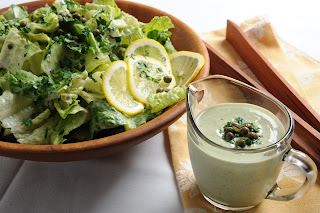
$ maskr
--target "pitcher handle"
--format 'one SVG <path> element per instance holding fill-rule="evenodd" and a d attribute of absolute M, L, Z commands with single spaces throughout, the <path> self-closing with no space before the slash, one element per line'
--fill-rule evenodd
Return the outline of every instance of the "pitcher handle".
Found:
<path fill-rule="evenodd" d="M 282 201 L 286 201 L 296 199 L 301 197 L 314 185 L 317 178 L 317 168 L 315 164 L 311 158 L 307 155 L 302 152 L 296 150 L 291 148 L 287 153 L 284 158 L 283 160 L 288 162 L 297 166 L 305 173 L 306 177 L 305 181 L 304 182 L 301 187 L 298 188 L 295 192 L 285 195 L 277 195 L 277 192 L 282 188 L 276 184 L 269 192 L 266 198 L 267 199 Z"/>

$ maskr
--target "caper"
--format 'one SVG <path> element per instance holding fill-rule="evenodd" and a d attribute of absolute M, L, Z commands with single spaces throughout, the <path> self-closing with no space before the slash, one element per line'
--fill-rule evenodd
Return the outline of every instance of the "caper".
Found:
<path fill-rule="evenodd" d="M 66 17 L 67 15 L 65 12 L 61 12 L 57 15 L 61 15 L 62 17 Z"/>
<path fill-rule="evenodd" d="M 236 141 L 235 146 L 243 148 L 246 146 L 245 140 L 241 139 L 240 139 Z"/>
<path fill-rule="evenodd" d="M 69 12 L 67 15 L 68 18 L 72 18 L 72 16 Z"/>
<path fill-rule="evenodd" d="M 250 123 L 246 123 L 242 126 L 244 127 L 248 127 L 246 128 L 252 129 L 252 125 Z"/>
<path fill-rule="evenodd" d="M 248 134 L 249 130 L 250 129 L 246 127 L 242 127 L 239 133 L 241 134 L 239 135 L 246 136 Z"/>
<path fill-rule="evenodd" d="M 249 138 L 252 139 L 258 139 L 259 137 L 259 135 L 257 133 L 253 132 L 249 132 L 248 135 Z"/>
<path fill-rule="evenodd" d="M 163 77 L 164 82 L 167 83 L 171 83 L 172 79 L 172 77 L 167 75 Z"/>
<path fill-rule="evenodd" d="M 8 49 L 12 49 L 13 48 L 13 44 L 9 43 L 11 44 L 8 44 L 7 48 L 8 46 Z"/>
<path fill-rule="evenodd" d="M 157 87 L 156 93 L 160 93 L 165 91 L 164 88 L 160 87 L 158 89 Z"/>
<path fill-rule="evenodd" d="M 80 20 L 83 24 L 84 23 L 87 21 L 86 18 L 82 17 L 81 16 Z"/>
<path fill-rule="evenodd" d="M 233 128 L 231 127 L 224 127 L 224 132 L 226 135 L 229 131 L 230 132 L 234 133 L 235 132 Z"/>
<path fill-rule="evenodd" d="M 25 27 L 27 24 L 25 20 L 21 20 L 19 24 L 20 24 L 21 27 Z"/>
<path fill-rule="evenodd" d="M 100 31 L 99 29 L 95 29 L 91 32 L 96 36 L 99 35 Z"/>
<path fill-rule="evenodd" d="M 59 37 L 58 36 L 54 36 L 53 40 L 56 41 L 60 40 L 59 39 Z"/>
<path fill-rule="evenodd" d="M 82 70 L 83 66 L 82 64 L 78 64 L 76 67 L 77 70 Z"/>
<path fill-rule="evenodd" d="M 58 35 L 63 35 L 64 33 L 64 31 L 60 28 L 58 29 L 57 29 L 55 33 Z"/>
<path fill-rule="evenodd" d="M 74 35 L 73 38 L 75 41 L 78 41 L 78 36 Z"/>
<path fill-rule="evenodd" d="M 239 133 L 241 129 L 241 125 L 237 123 L 233 122 L 232 121 L 232 125 L 231 123 L 233 129 L 237 132 Z"/>
<path fill-rule="evenodd" d="M 69 33 L 67 33 L 66 36 L 67 38 L 72 39 L 74 37 Z"/>
<path fill-rule="evenodd" d="M 228 132 L 225 137 L 227 141 L 229 141 L 233 139 L 235 137 L 233 133 L 232 132 Z"/>
<path fill-rule="evenodd" d="M 59 22 L 62 22 L 63 21 L 63 17 L 61 15 L 57 15 Z"/>
<path fill-rule="evenodd" d="M 82 16 L 78 13 L 74 13 L 76 14 L 73 14 L 73 18 L 78 19 L 82 18 L 80 17 Z"/>

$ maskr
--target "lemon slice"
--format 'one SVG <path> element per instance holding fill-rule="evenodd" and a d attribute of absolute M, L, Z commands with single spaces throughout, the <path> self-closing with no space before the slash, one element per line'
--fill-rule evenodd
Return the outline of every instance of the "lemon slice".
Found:
<path fill-rule="evenodd" d="M 169 56 L 171 64 L 172 70 L 172 74 L 174 75 L 176 82 L 177 86 L 185 86 L 189 84 L 197 75 L 204 64 L 205 60 L 203 56 L 201 54 L 193 52 L 185 51 L 181 51 L 174 53 Z"/>
<path fill-rule="evenodd" d="M 129 90 L 127 82 L 127 64 L 123 61 L 114 61 L 103 74 L 102 83 L 102 87 L 106 98 L 109 103 L 118 110 L 126 114 L 130 115 L 134 115 L 139 113 L 143 111 L 144 105 L 134 99 Z"/>
<path fill-rule="evenodd" d="M 142 103 L 146 103 L 148 95 L 156 93 L 158 88 L 168 89 L 172 89 L 176 84 L 174 77 L 166 68 L 162 63 L 152 58 L 140 56 L 137 56 L 129 58 L 128 63 L 128 81 L 130 91 L 135 98 Z M 165 82 L 163 77 L 167 78 L 171 78 L 171 82 Z"/>
<path fill-rule="evenodd" d="M 135 41 L 130 44 L 125 52 L 124 59 L 126 63 L 130 58 L 138 55 L 142 56 L 146 56 L 154 59 L 159 61 L 165 66 L 167 70 L 171 72 L 171 67 L 169 57 L 164 47 L 158 42 L 152 39 L 140 39 Z"/>

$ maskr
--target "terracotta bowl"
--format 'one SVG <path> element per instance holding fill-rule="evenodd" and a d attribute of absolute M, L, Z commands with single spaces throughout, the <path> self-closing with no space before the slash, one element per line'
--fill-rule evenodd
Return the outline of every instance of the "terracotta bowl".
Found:
<path fill-rule="evenodd" d="M 117 152 L 125 150 L 141 142 L 145 141 L 165 129 L 185 113 L 185 102 L 184 100 L 170 107 L 159 116 L 143 125 L 131 130 L 111 136 L 88 141 L 67 144 L 55 145 L 30 145 L 4 142 L 0 141 L 0 155 L 14 158 L 39 161 L 71 161 L 88 159 L 106 156 Z M 172 31 L 172 42 L 177 50 L 185 50 L 197 52 L 203 55 L 206 61 L 203 67 L 196 78 L 197 79 L 208 75 L 209 71 L 209 57 L 206 47 L 198 35 L 189 27 L 184 23 L 175 17 L 163 11 L 141 4 L 125 1 L 117 1 L 118 6 L 124 11 L 136 17 L 139 21 L 148 22 L 155 16 L 161 16 L 165 15 L 170 17 L 173 22 L 175 27 Z M 29 12 L 35 11 L 34 10 L 47 4 L 51 5 L 53 0 L 46 0 L 21 4 L 27 6 Z M 80 0 L 81 5 L 87 1 Z M 1 13 L 8 8 L 0 9 Z"/>

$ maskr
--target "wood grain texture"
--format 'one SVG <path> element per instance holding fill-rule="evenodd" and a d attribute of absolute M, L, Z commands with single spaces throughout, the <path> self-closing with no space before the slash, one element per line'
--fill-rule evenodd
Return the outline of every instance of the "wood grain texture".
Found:
<path fill-rule="evenodd" d="M 12 143 L 0 141 L 0 155 L 15 158 L 39 161 L 69 161 L 82 160 L 92 158 L 103 157 L 121 151 L 126 150 L 131 147 L 146 140 L 167 128 L 171 124 L 184 114 L 186 109 L 184 100 L 170 107 L 159 116 L 143 125 L 131 130 L 115 135 L 94 140 L 69 144 L 53 145 L 31 145 Z M 187 25 L 175 17 L 163 11 L 144 5 L 127 1 L 116 1 L 117 5 L 123 10 L 134 16 L 143 22 L 149 22 L 155 16 L 169 16 L 176 28 L 170 30 L 172 33 L 172 42 L 177 50 L 185 50 L 197 52 L 203 55 L 206 61 L 205 64 L 197 76 L 195 80 L 208 75 L 209 73 L 209 55 L 206 47 L 198 35 Z M 35 11 L 34 10 L 47 4 L 51 5 L 54 0 L 46 0 L 21 4 L 27 6 L 29 12 Z M 0 14 L 7 9 L 0 9 Z M 80 3 L 91 2 L 81 0 Z"/>
<path fill-rule="evenodd" d="M 319 169 L 320 165 L 320 133 L 301 118 L 291 110 L 290 111 L 295 121 L 295 129 L 292 140 L 292 146 L 297 149 L 302 151 L 309 155 L 314 161 L 317 165 Z M 234 78 L 250 85 L 262 91 L 271 95 L 268 90 L 259 84 L 240 69 L 233 64 L 208 44 L 209 43 L 204 42 L 208 49 L 210 60 L 210 70 L 211 74 L 218 74 L 223 75 Z"/>
<path fill-rule="evenodd" d="M 227 33 L 226 38 L 232 45 L 238 53 L 242 59 L 263 85 L 269 92 L 283 103 L 298 115 L 304 120 L 320 132 L 320 116 L 283 77 L 272 65 L 264 56 L 255 46 L 239 27 L 234 23 L 229 20 L 227 22 Z"/>

